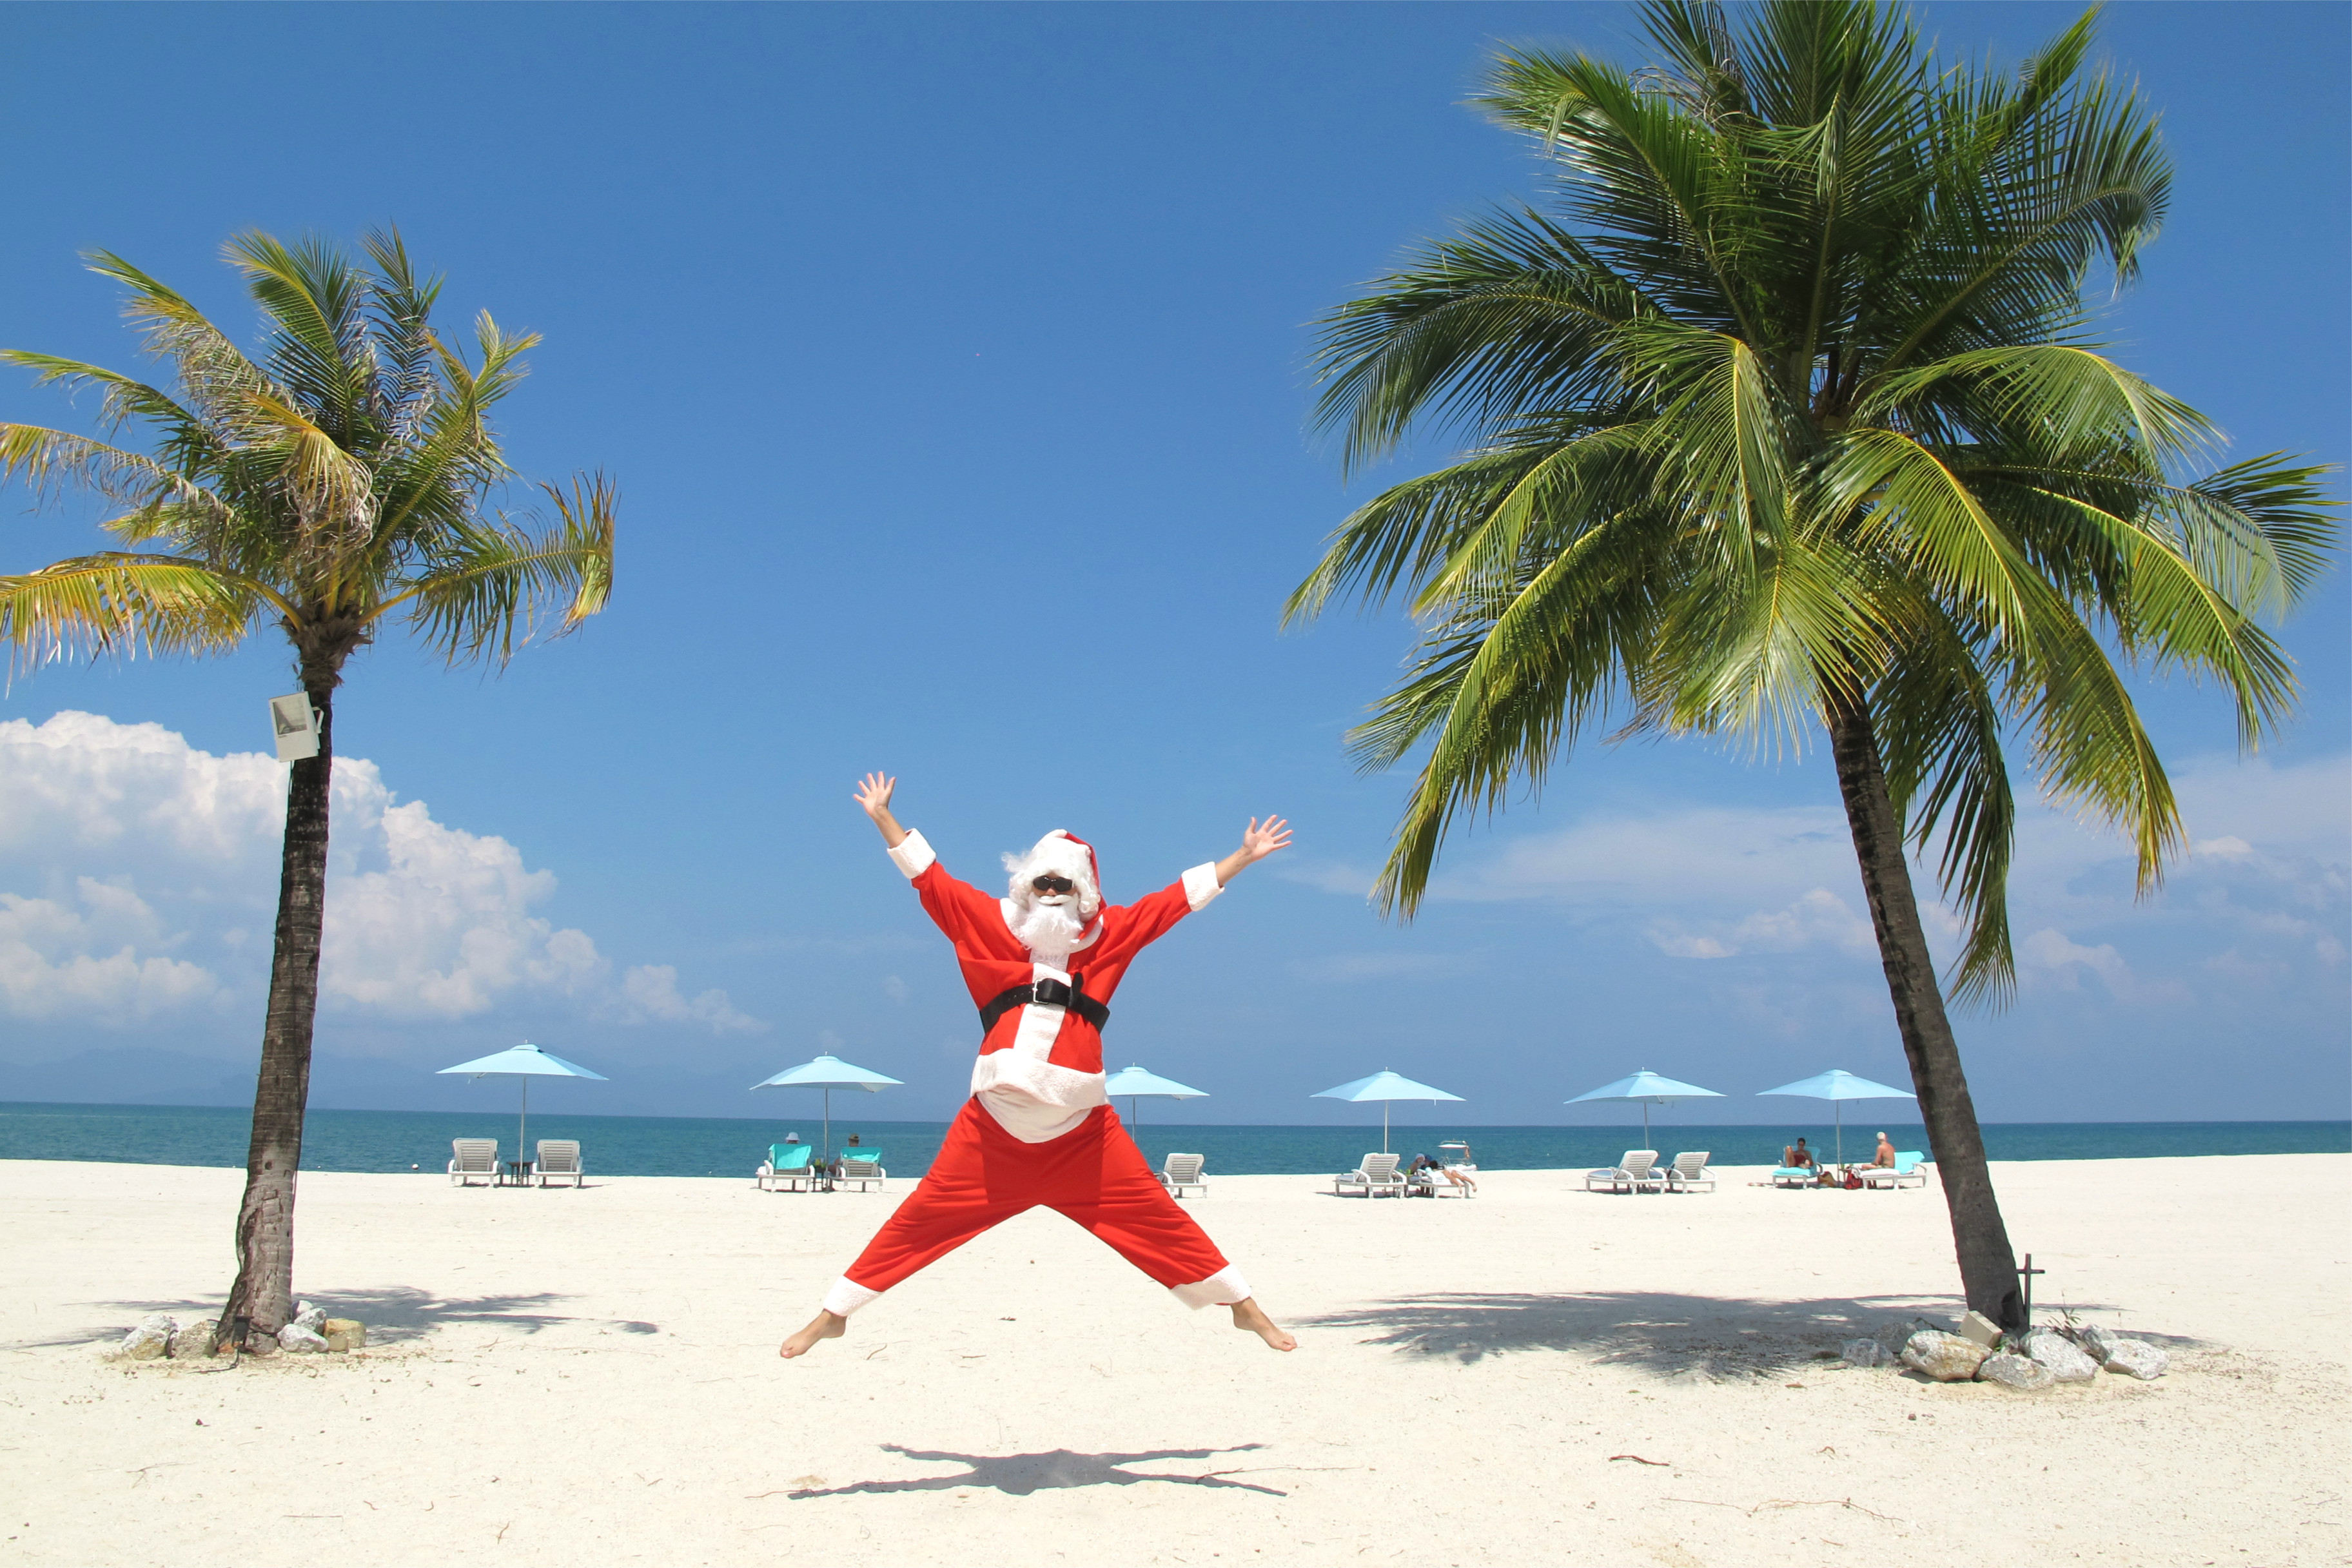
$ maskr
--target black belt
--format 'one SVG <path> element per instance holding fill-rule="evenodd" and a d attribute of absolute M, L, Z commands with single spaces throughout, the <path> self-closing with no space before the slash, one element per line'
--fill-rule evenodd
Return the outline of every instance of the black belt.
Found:
<path fill-rule="evenodd" d="M 1014 1008 L 1033 1003 L 1063 1006 L 1099 1030 L 1106 1026 L 1109 1011 L 1106 1004 L 1083 994 L 1083 976 L 1076 976 L 1074 985 L 1049 979 L 1016 986 L 1004 991 L 979 1009 L 984 1037 L 1004 1014 Z"/>

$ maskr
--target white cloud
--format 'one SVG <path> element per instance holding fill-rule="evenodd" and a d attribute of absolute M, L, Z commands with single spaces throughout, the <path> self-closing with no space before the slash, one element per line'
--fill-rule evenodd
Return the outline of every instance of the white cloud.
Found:
<path fill-rule="evenodd" d="M 158 933 L 153 913 L 134 893 L 83 877 L 77 879 L 79 910 L 58 901 L 0 892 L 0 994 L 10 1015 L 25 1018 L 82 1017 L 114 1026 L 141 1022 L 154 1015 L 215 1000 L 221 994 L 220 983 L 205 967 L 154 952 L 139 956 L 141 938 L 153 945 Z"/>
<path fill-rule="evenodd" d="M 623 976 L 621 990 L 627 1007 L 626 1022 L 651 1021 L 702 1024 L 718 1033 L 760 1031 L 765 1026 L 732 1007 L 724 990 L 706 990 L 688 999 L 680 993 L 677 985 L 677 970 L 671 965 L 643 965 L 631 968 Z"/>
<path fill-rule="evenodd" d="M 2074 942 L 2056 929 L 2043 928 L 2014 943 L 2021 983 L 2030 983 L 2039 974 L 2052 976 L 2064 990 L 2079 989 L 2080 970 L 2086 969 L 2097 974 L 2118 999 L 2130 994 L 2136 988 L 2130 967 L 2112 943 L 2091 947 Z"/>
<path fill-rule="evenodd" d="M 259 753 L 212 756 L 167 729 L 68 710 L 37 726 L 21 720 L 0 722 L 0 1004 L 16 1016 L 122 1024 L 255 991 L 266 981 L 283 813 L 283 768 Z M 671 966 L 637 965 L 619 975 L 584 931 L 560 928 L 533 911 L 555 892 L 553 874 L 529 868 L 514 844 L 436 822 L 423 802 L 398 802 L 371 761 L 339 757 L 320 977 L 322 1007 L 394 1020 L 469 1018 L 518 1004 L 566 1003 L 581 1016 L 698 1026 L 720 1033 L 760 1027 L 715 990 L 685 996 Z"/>
<path fill-rule="evenodd" d="M 1378 874 L 1349 863 L 1310 859 L 1291 860 L 1286 858 L 1276 861 L 1272 873 L 1278 879 L 1339 895 L 1360 899 L 1369 898 Z"/>
<path fill-rule="evenodd" d="M 1481 966 L 1473 955 L 1401 951 L 1389 952 L 1341 953 L 1293 962 L 1286 965 L 1289 973 L 1312 983 L 1344 984 L 1386 979 L 1422 980 L 1451 977 Z"/>
<path fill-rule="evenodd" d="M 1779 910 L 1756 911 L 1738 920 L 1704 921 L 1696 930 L 1681 921 L 1664 917 L 1651 922 L 1645 933 L 1655 945 L 1672 956 L 1706 959 L 1727 957 L 1745 952 L 1789 952 L 1820 945 L 1853 952 L 1874 952 L 1874 936 L 1869 922 L 1827 889 L 1815 888 Z"/>

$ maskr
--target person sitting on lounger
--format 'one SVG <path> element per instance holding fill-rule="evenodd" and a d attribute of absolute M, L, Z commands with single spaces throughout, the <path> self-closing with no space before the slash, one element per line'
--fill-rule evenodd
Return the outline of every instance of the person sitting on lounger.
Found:
<path fill-rule="evenodd" d="M 1810 1150 L 1805 1138 L 1800 1137 L 1792 1147 L 1784 1148 L 1783 1163 L 1785 1167 L 1794 1169 L 1806 1169 L 1816 1168 L 1817 1163 L 1813 1154 Z"/>
<path fill-rule="evenodd" d="M 1877 1143 L 1873 1163 L 1876 1167 L 1893 1168 L 1897 1164 L 1896 1154 L 1885 1132 L 1880 1131 L 1877 1135 Z"/>

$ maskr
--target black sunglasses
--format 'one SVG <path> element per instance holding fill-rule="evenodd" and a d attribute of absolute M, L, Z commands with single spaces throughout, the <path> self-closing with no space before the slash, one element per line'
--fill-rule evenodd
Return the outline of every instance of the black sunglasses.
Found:
<path fill-rule="evenodd" d="M 1064 894 L 1073 891 L 1075 885 L 1070 879 L 1057 875 L 1046 874 L 1034 878 L 1031 885 L 1034 890 L 1041 893 Z"/>

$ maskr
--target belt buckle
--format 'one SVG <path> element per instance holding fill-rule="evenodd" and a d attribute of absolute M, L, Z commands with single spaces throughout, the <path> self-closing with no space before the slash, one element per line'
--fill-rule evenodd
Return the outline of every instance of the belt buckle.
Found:
<path fill-rule="evenodd" d="M 1037 1003 L 1067 1007 L 1073 999 L 1073 989 L 1066 983 L 1045 978 L 1033 983 L 1033 994 Z"/>

